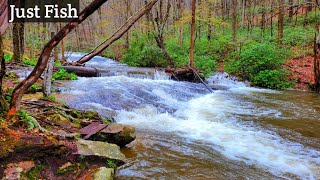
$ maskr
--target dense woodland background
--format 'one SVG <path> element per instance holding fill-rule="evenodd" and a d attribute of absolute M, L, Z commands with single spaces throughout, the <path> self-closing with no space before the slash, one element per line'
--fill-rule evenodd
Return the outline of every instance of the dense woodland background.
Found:
<path fill-rule="evenodd" d="M 6 159 L 5 163 L 17 162 L 23 159 L 32 159 L 33 168 L 37 164 L 29 173 L 30 177 L 42 176 L 62 177 L 69 179 L 77 177 L 70 173 L 66 176 L 57 173 L 67 162 L 75 150 L 74 143 L 80 135 L 78 131 L 88 125 L 96 126 L 109 124 L 113 118 L 102 119 L 96 111 L 78 111 L 60 103 L 51 92 L 51 84 L 56 80 L 76 80 L 78 76 L 57 66 L 82 66 L 95 54 L 110 58 L 132 66 L 143 67 L 158 67 L 167 72 L 188 71 L 196 75 L 207 88 L 212 91 L 200 77 L 210 77 L 215 71 L 226 72 L 225 76 L 235 76 L 244 81 L 249 81 L 254 86 L 273 89 L 296 88 L 320 92 L 320 5 L 318 0 L 80 0 L 81 10 L 80 18 L 67 23 L 13 23 L 6 27 L 3 13 L 0 14 L 0 151 L 0 159 Z M 290 126 L 303 131 L 302 124 L 306 127 L 306 137 L 313 137 L 313 131 L 316 127 L 317 121 L 310 121 L 293 114 L 300 120 L 287 122 Z M 68 170 L 80 173 L 94 167 L 98 163 L 74 157 L 72 168 Z M 76 62 L 65 61 L 72 52 L 92 53 Z M 311 96 L 303 97 L 301 102 L 313 103 L 319 99 L 317 94 L 307 93 Z M 26 71 L 28 67 L 34 70 L 23 80 L 19 79 L 17 70 Z M 107 161 L 106 166 L 114 169 L 117 165 L 113 161 Z M 53 158 L 61 163 L 56 165 L 46 160 Z M 0 12 L 3 8 L 7 0 L 0 0 Z M 292 103 L 288 103 L 287 111 L 297 111 L 291 108 Z M 4 172 L 5 165 L 0 165 L 0 174 Z M 302 96 L 306 94 L 299 91 L 292 91 Z M 315 141 L 307 139 L 309 145 Z M 15 2 L 22 2 L 25 0 L 15 0 Z M 262 106 L 273 106 L 267 103 Z M 276 148 L 286 146 L 271 146 Z M 14 167 L 14 172 L 19 169 Z M 52 166 L 56 166 L 53 171 Z"/>
<path fill-rule="evenodd" d="M 319 27 L 320 18 L 319 13 L 319 4 L 317 0 L 198 0 L 192 2 L 196 3 L 195 59 L 195 65 L 203 76 L 208 76 L 217 70 L 223 71 L 249 81 L 256 86 L 275 89 L 280 89 L 292 87 L 304 77 L 292 76 L 290 69 L 291 65 L 286 64 L 286 60 L 311 57 L 316 53 L 314 44 Z M 146 13 L 134 24 L 132 28 L 105 50 L 99 54 L 133 66 L 146 67 L 168 67 L 181 68 L 189 66 L 191 18 L 192 20 L 191 1 L 183 0 L 158 0 L 151 11 Z M 148 4 L 148 0 L 109 0 L 64 38 L 60 41 L 59 46 L 55 49 L 55 53 L 62 53 L 62 58 L 55 56 L 57 66 L 63 64 L 70 52 L 89 52 L 122 28 L 126 22 L 136 16 L 140 9 Z M 37 62 L 43 47 L 66 23 L 12 23 L 4 36 L 4 50 L 7 63 L 21 63 L 34 66 Z M 319 65 L 308 61 L 309 65 L 313 68 L 304 83 L 311 88 L 319 89 Z M 81 0 L 80 4 L 82 9 L 93 2 Z M 302 67 L 302 71 L 311 71 Z M 301 76 L 305 76 L 302 72 Z"/>

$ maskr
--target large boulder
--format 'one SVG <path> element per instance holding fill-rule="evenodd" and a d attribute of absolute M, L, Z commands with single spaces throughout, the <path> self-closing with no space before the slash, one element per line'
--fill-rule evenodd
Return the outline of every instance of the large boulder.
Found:
<path fill-rule="evenodd" d="M 91 141 L 79 139 L 76 143 L 77 148 L 77 152 L 74 154 L 77 154 L 85 156 L 96 157 L 103 158 L 107 159 L 114 160 L 118 163 L 116 164 L 124 164 L 125 160 L 125 156 L 120 152 L 120 147 L 114 144 L 110 144 L 105 142 L 93 141 Z"/>
<path fill-rule="evenodd" d="M 119 124 L 115 123 L 111 123 L 104 129 L 95 134 L 96 135 L 91 136 L 90 140 L 107 142 L 110 143 L 116 144 L 121 147 L 123 147 L 128 144 L 135 140 L 136 136 L 136 131 L 134 127 L 132 126 Z"/>

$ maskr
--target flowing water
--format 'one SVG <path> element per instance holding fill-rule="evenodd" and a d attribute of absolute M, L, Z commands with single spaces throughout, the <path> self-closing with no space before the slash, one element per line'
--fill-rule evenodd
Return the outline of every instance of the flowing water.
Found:
<path fill-rule="evenodd" d="M 224 74 L 216 74 L 207 80 L 209 85 L 223 87 L 211 93 L 201 84 L 171 81 L 163 72 L 155 72 L 151 75 L 149 69 L 146 76 L 132 76 L 128 74 L 104 77 L 88 78 L 79 78 L 79 80 L 65 83 L 62 94 L 60 98 L 76 109 L 94 109 L 102 116 L 108 118 L 111 114 L 118 123 L 134 125 L 137 129 L 137 140 L 127 148 L 123 150 L 129 161 L 125 166 L 118 168 L 117 179 L 260 179 L 320 179 L 320 96 L 315 94 L 297 91 L 278 91 L 254 88 L 245 83 L 239 82 Z M 100 57 L 92 62 L 92 66 L 99 61 L 99 68 L 109 68 L 115 66 L 115 69 L 126 71 L 127 66 L 116 63 L 108 59 Z"/>

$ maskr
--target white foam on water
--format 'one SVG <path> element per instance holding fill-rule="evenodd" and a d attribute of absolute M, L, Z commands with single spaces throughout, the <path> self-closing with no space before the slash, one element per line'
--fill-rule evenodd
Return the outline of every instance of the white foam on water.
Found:
<path fill-rule="evenodd" d="M 230 87 L 246 87 L 250 85 L 248 82 L 239 82 L 237 78 L 230 75 L 224 72 L 225 73 L 216 72 L 218 73 L 214 73 L 211 77 L 206 80 L 207 81 L 209 85 L 220 85 Z"/>
<path fill-rule="evenodd" d="M 171 78 L 168 74 L 163 71 L 156 70 L 154 76 L 154 80 L 170 80 Z"/>
<path fill-rule="evenodd" d="M 87 97 L 90 101 L 95 100 L 95 104 L 89 104 L 99 109 L 103 109 L 103 104 L 111 105 L 118 98 L 120 104 L 129 103 L 128 106 L 135 108 L 129 110 L 124 108 L 117 111 L 118 113 L 114 118 L 120 123 L 129 124 L 141 129 L 151 130 L 166 133 L 174 134 L 189 140 L 201 141 L 211 146 L 214 150 L 219 152 L 229 159 L 244 162 L 268 171 L 276 176 L 285 178 L 316 179 L 320 179 L 320 152 L 317 150 L 309 149 L 298 143 L 291 142 L 281 137 L 274 132 L 266 130 L 252 123 L 241 121 L 240 116 L 252 117 L 267 116 L 275 116 L 280 113 L 275 109 L 257 108 L 254 103 L 248 102 L 242 102 L 233 97 L 233 94 L 244 94 L 247 96 L 260 92 L 267 93 L 281 93 L 277 91 L 254 88 L 248 86 L 247 84 L 231 80 L 224 75 L 211 83 L 231 87 L 226 91 L 216 91 L 210 94 L 204 94 L 208 91 L 201 85 L 165 80 L 136 79 L 123 76 L 88 78 L 82 78 L 69 84 L 74 88 L 69 93 L 78 95 L 83 92 L 82 97 Z M 166 108 L 175 110 L 170 112 L 165 112 Z M 113 94 L 119 94 L 119 97 L 112 98 Z M 159 110 L 159 104 L 162 109 L 162 111 Z M 111 98 L 107 100 L 101 98 Z"/>
<path fill-rule="evenodd" d="M 320 177 L 320 152 L 315 150 L 308 149 L 297 143 L 289 142 L 273 132 L 265 130 L 251 124 L 241 122 L 236 119 L 234 113 L 254 115 L 261 114 L 261 112 L 243 111 L 242 107 L 236 102 L 229 101 L 220 94 L 215 94 L 210 94 L 187 101 L 175 114 L 163 113 L 159 113 L 157 109 L 153 105 L 148 105 L 143 108 L 138 108 L 131 111 L 121 110 L 115 118 L 118 122 L 133 125 L 139 128 L 175 134 L 188 139 L 206 142 L 212 144 L 212 148 L 230 159 L 244 162 L 251 165 L 255 165 L 268 171 L 275 175 L 288 178 L 293 175 L 302 179 L 316 179 Z M 171 96 L 164 96 L 161 91 L 153 91 L 164 98 L 170 99 L 162 102 L 177 104 L 177 100 L 173 100 Z"/>

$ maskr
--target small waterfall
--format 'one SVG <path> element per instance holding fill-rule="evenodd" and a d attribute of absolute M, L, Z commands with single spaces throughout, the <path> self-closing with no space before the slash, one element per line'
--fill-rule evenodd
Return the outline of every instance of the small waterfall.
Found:
<path fill-rule="evenodd" d="M 99 56 L 96 56 L 93 58 L 88 62 L 86 64 L 87 67 L 91 67 L 95 68 L 98 72 L 99 77 L 121 76 L 125 76 L 133 78 L 145 79 L 162 80 L 170 80 L 171 77 L 163 71 L 154 69 L 155 68 L 146 68 L 130 67 L 125 64 L 120 63 L 108 58 L 103 57 Z M 75 52 L 73 53 L 65 53 L 70 55 L 67 56 L 70 62 L 76 61 L 86 54 L 85 53 Z"/>

